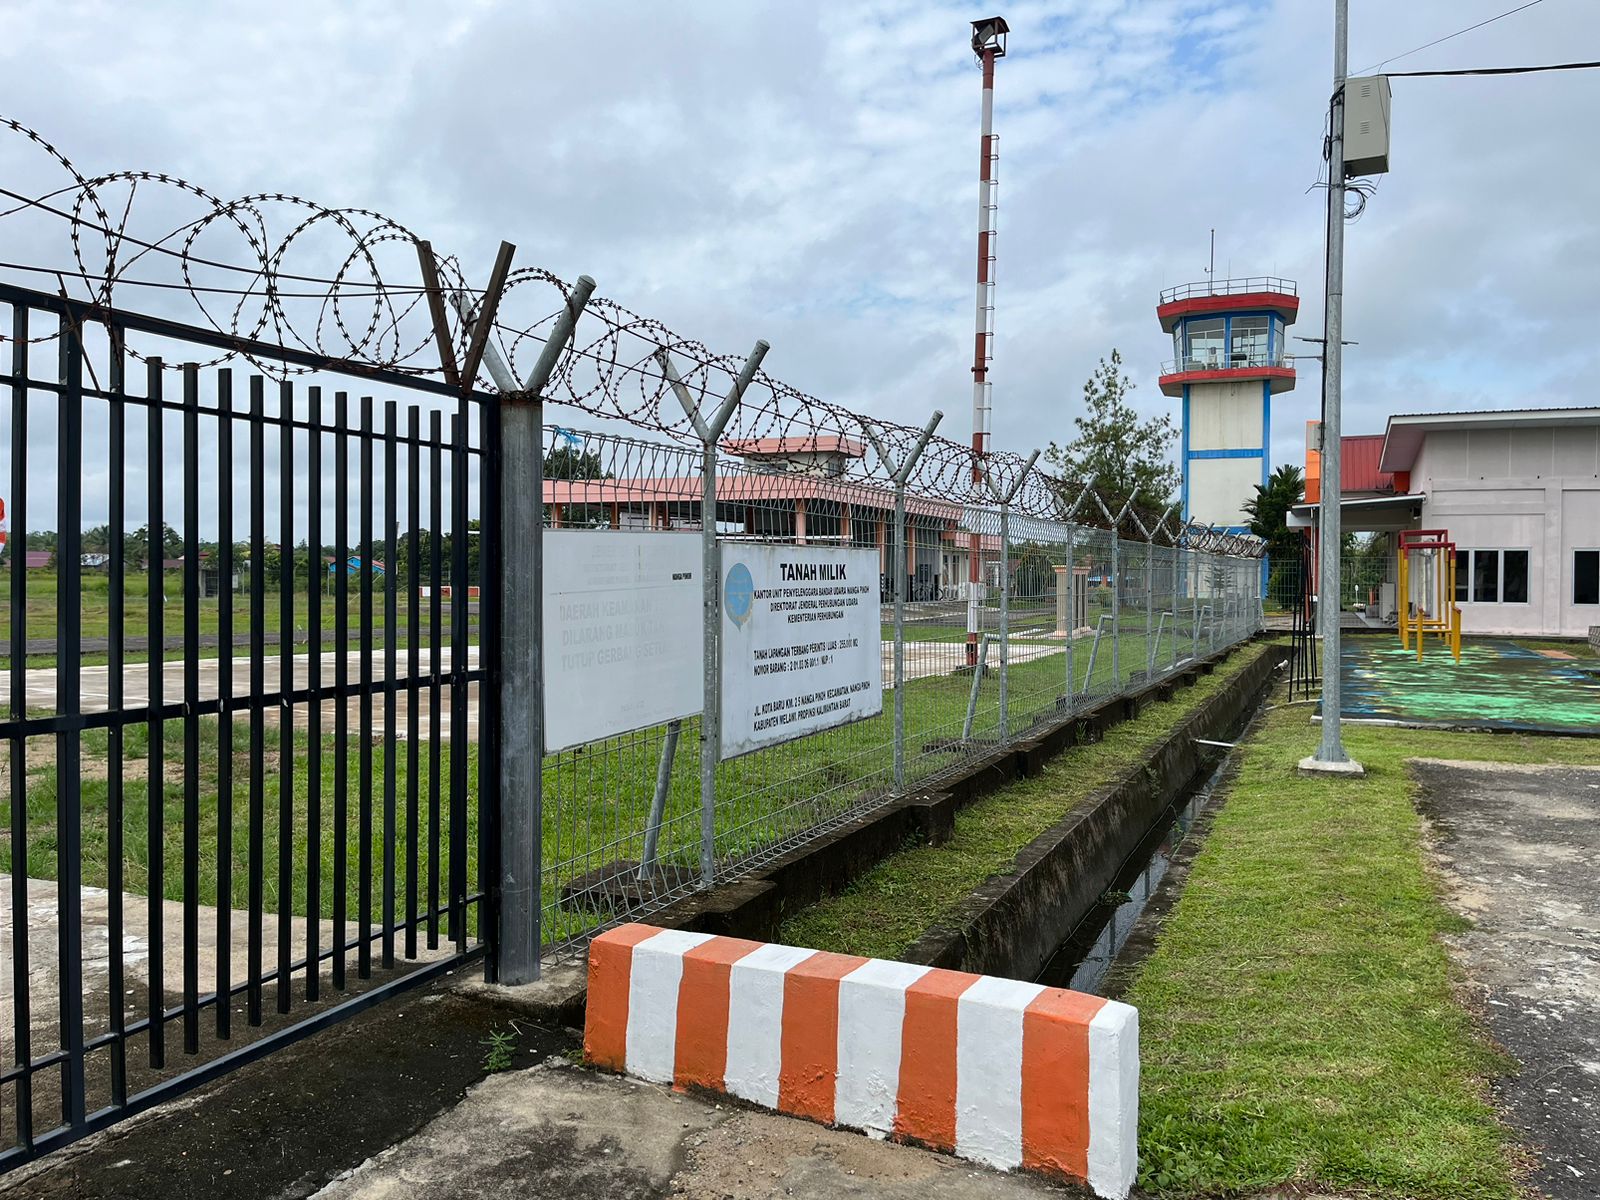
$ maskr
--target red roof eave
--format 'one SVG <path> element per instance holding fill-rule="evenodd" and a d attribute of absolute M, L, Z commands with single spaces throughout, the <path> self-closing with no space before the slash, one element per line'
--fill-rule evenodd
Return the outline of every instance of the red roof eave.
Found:
<path fill-rule="evenodd" d="M 1260 292 L 1226 295 L 1205 295 L 1185 298 L 1158 305 L 1157 312 L 1163 330 L 1170 333 L 1176 320 L 1188 316 L 1248 310 L 1266 309 L 1278 312 L 1291 324 L 1298 314 L 1299 298 L 1291 293 L 1265 291 Z"/>
<path fill-rule="evenodd" d="M 1164 395 L 1179 396 L 1184 385 L 1203 382 L 1230 381 L 1272 380 L 1274 393 L 1292 388 L 1296 377 L 1294 367 L 1256 366 L 1183 371 L 1161 376 L 1158 383 Z"/>

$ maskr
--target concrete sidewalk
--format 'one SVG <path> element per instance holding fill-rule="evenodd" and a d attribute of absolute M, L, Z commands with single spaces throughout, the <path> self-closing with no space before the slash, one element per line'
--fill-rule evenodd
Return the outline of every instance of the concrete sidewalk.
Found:
<path fill-rule="evenodd" d="M 412 1136 L 315 1194 L 321 1200 L 386 1200 L 403 1195 L 414 1200 L 568 1200 L 590 1196 L 618 1200 L 668 1196 L 680 1200 L 867 1197 L 884 1200 L 1003 1200 L 1062 1195 L 1063 1191 L 1031 1178 L 985 1170 L 953 1158 L 781 1116 L 718 1104 L 629 1079 L 597 1074 L 553 1057 L 533 1068 L 491 1076 L 472 1088 L 459 1103 Z"/>

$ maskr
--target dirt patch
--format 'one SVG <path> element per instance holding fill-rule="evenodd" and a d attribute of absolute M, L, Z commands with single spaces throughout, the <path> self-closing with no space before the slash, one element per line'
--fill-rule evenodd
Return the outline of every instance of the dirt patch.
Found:
<path fill-rule="evenodd" d="M 441 985 L 391 1000 L 236 1071 L 207 1086 L 0 1178 L 0 1197 L 118 1200 L 160 1196 L 167 1200 L 239 1200 L 307 1196 L 432 1120 L 485 1078 L 484 1055 L 491 1030 L 509 1030 L 511 1018 L 501 1007 L 451 994 Z M 573 1048 L 576 1040 L 568 1033 L 537 1028 L 520 1019 L 511 1066 L 523 1068 Z"/>

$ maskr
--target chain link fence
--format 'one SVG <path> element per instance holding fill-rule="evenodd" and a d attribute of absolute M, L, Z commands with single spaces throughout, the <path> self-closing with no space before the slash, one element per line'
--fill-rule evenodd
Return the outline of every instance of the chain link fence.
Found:
<path fill-rule="evenodd" d="M 870 550 L 879 569 L 870 589 L 877 613 L 884 707 L 876 715 L 714 763 L 708 782 L 703 773 L 701 714 L 550 752 L 543 758 L 542 952 L 555 959 L 579 950 L 593 933 L 618 921 L 643 918 L 707 884 L 730 881 L 904 793 L 935 786 L 939 779 L 1080 710 L 1152 683 L 1256 633 L 1262 622 L 1260 559 L 1175 545 L 1171 536 L 1119 537 L 1112 530 L 918 494 L 905 494 L 903 524 L 897 519 L 895 484 L 863 479 L 867 449 L 857 443 L 732 440 L 716 459 L 713 533 L 718 545 L 826 546 Z M 546 426 L 545 530 L 582 530 L 596 537 L 628 531 L 665 538 L 706 538 L 703 457 L 696 449 Z M 978 583 L 970 582 L 973 549 L 978 555 Z M 547 707 L 574 700 L 550 692 Z M 715 663 L 720 647 L 708 643 L 705 658 Z"/>

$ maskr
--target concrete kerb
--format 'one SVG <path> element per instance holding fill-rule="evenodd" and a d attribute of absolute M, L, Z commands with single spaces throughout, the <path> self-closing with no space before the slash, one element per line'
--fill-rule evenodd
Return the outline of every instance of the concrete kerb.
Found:
<path fill-rule="evenodd" d="M 641 925 L 626 925 L 599 936 L 591 945 L 584 1056 L 591 1065 L 674 1087 L 723 1095 L 791 1115 L 933 1148 L 1004 1170 L 1021 1169 L 1086 1182 L 1098 1195 L 1123 1200 L 1137 1175 L 1138 1011 L 1114 1001 L 1030 983 Z"/>

